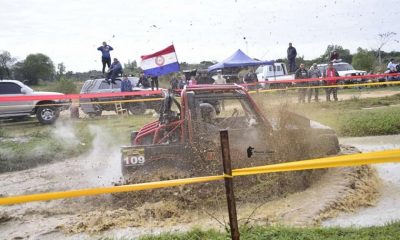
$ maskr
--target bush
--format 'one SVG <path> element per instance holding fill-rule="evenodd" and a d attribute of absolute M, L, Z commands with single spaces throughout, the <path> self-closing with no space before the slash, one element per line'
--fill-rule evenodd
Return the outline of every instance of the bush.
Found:
<path fill-rule="evenodd" d="M 61 77 L 60 80 L 56 81 L 55 85 L 54 85 L 52 90 L 56 92 L 59 92 L 67 94 L 73 93 L 77 93 L 78 91 L 76 84 L 75 85 L 74 80 Z"/>

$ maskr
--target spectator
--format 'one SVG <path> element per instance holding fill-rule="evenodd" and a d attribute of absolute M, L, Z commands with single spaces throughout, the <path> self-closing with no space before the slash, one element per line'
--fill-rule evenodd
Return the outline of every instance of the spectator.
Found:
<path fill-rule="evenodd" d="M 173 90 L 179 89 L 179 83 L 178 79 L 174 76 L 174 78 L 173 76 L 170 82 L 170 88 Z"/>
<path fill-rule="evenodd" d="M 335 50 L 333 50 L 330 54 L 330 58 L 328 59 L 332 62 L 338 61 L 339 59 L 339 53 Z"/>
<path fill-rule="evenodd" d="M 339 75 L 335 68 L 333 68 L 333 64 L 332 63 L 328 63 L 328 66 L 324 74 L 324 77 L 330 78 L 334 77 L 338 77 Z M 328 87 L 330 88 L 325 88 L 326 94 L 326 101 L 331 101 L 330 98 L 331 93 L 332 93 L 335 101 L 338 101 L 337 92 L 337 87 Z M 325 84 L 328 86 L 336 85 L 337 84 L 337 80 L 331 79 L 327 79 L 326 81 L 325 79 Z"/>
<path fill-rule="evenodd" d="M 296 48 L 293 47 L 291 42 L 290 44 L 289 42 L 289 46 L 287 50 L 287 57 L 289 64 L 289 72 L 292 73 L 296 71 L 296 65 L 295 61 L 297 54 Z"/>
<path fill-rule="evenodd" d="M 152 76 L 151 79 L 151 87 L 154 92 L 154 87 L 156 87 L 156 90 L 159 90 L 159 86 L 158 77 L 156 76 Z"/>
<path fill-rule="evenodd" d="M 129 80 L 127 75 L 125 73 L 121 82 L 121 92 L 128 92 L 132 91 L 132 84 L 130 80 Z"/>
<path fill-rule="evenodd" d="M 247 86 L 248 90 L 255 90 L 256 88 L 256 84 L 258 81 L 257 75 L 255 73 L 253 68 L 251 66 L 249 70 L 249 71 L 244 77 L 244 79 L 243 79 L 246 84 L 251 84 Z"/>
<path fill-rule="evenodd" d="M 142 88 L 149 88 L 150 86 L 150 84 L 147 77 L 143 74 L 145 73 L 140 73 L 140 75 L 138 83 L 137 82 L 136 87 L 140 87 L 141 84 Z"/>
<path fill-rule="evenodd" d="M 387 70 L 389 70 L 389 73 L 393 73 L 397 72 L 396 69 L 396 64 L 393 62 L 396 61 L 392 58 L 391 60 L 390 58 L 390 61 L 387 66 Z"/>
<path fill-rule="evenodd" d="M 109 71 L 106 81 L 107 80 L 111 79 L 111 81 L 114 85 L 115 84 L 115 80 L 118 75 L 121 74 L 122 74 L 122 66 L 118 60 L 117 58 L 114 58 L 110 68 Z"/>
<path fill-rule="evenodd" d="M 106 44 L 108 43 L 104 42 L 102 43 L 104 44 L 96 49 L 102 52 L 102 70 L 103 76 L 105 72 L 105 67 L 107 63 L 108 68 L 110 68 L 111 62 L 110 50 L 111 51 L 114 49 L 110 46 Z"/>
<path fill-rule="evenodd" d="M 189 84 L 187 85 L 192 86 L 197 85 L 197 82 L 195 77 L 193 75 L 189 81 Z"/>
<path fill-rule="evenodd" d="M 214 84 L 226 84 L 226 79 L 222 76 L 222 72 L 220 71 L 219 70 L 217 74 L 214 78 Z"/>
<path fill-rule="evenodd" d="M 321 72 L 317 66 L 317 65 L 318 64 L 314 63 L 308 72 L 310 78 L 319 78 L 322 76 Z M 310 104 L 312 96 L 312 95 L 314 91 L 314 99 L 317 103 L 319 100 L 319 89 L 317 88 L 309 88 L 308 91 L 308 101 Z M 319 80 L 317 80 L 315 81 L 309 82 L 309 86 L 319 86 Z"/>
<path fill-rule="evenodd" d="M 304 103 L 307 90 L 306 86 L 308 86 L 308 83 L 306 82 L 300 82 L 295 84 L 297 85 L 295 86 L 302 87 L 298 89 L 298 102 L 300 103 Z M 305 68 L 305 66 L 302 62 L 300 65 L 300 68 L 296 70 L 295 75 L 295 79 L 306 79 L 309 77 L 308 72 Z"/>
<path fill-rule="evenodd" d="M 187 85 L 186 79 L 185 75 L 182 75 L 180 80 L 179 81 L 179 86 L 178 84 L 179 88 L 179 89 L 183 89 L 185 85 Z"/>

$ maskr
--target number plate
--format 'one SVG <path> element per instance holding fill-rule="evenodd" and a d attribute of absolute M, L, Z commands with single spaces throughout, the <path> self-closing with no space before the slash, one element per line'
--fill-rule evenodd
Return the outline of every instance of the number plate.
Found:
<path fill-rule="evenodd" d="M 124 149 L 122 154 L 123 154 L 122 160 L 124 165 L 126 166 L 130 166 L 143 165 L 145 162 L 145 158 L 144 149 Z"/>

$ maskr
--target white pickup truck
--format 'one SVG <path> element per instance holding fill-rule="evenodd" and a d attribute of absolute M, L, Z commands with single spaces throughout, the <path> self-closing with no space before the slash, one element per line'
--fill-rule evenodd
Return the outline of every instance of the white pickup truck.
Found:
<path fill-rule="evenodd" d="M 291 80 L 295 79 L 294 78 L 294 74 L 289 74 L 286 67 L 285 63 L 274 63 L 274 65 L 264 65 L 257 68 L 256 71 L 258 81 L 266 81 L 271 82 L 270 85 L 278 85 L 280 86 L 291 85 L 291 83 L 281 83 L 273 84 L 274 81 Z M 263 87 L 264 88 L 268 85 L 265 83 L 261 83 L 262 88 Z"/>

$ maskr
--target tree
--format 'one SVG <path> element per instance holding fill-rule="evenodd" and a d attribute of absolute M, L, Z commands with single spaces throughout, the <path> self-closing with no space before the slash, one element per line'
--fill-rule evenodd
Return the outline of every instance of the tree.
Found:
<path fill-rule="evenodd" d="M 364 70 L 368 72 L 373 71 L 375 61 L 375 57 L 371 51 L 370 53 L 367 49 L 363 49 L 359 47 L 357 50 L 357 53 L 353 55 L 352 62 L 353 67 L 356 69 Z"/>
<path fill-rule="evenodd" d="M 379 65 L 383 64 L 382 63 L 381 54 L 381 49 L 389 42 L 390 42 L 397 33 L 393 32 L 388 32 L 384 33 L 378 34 L 379 47 L 378 48 L 378 57 Z"/>
<path fill-rule="evenodd" d="M 21 78 L 28 80 L 28 84 L 34 85 L 38 84 L 39 79 L 45 80 L 49 81 L 54 80 L 54 65 L 51 59 L 47 56 L 43 54 L 40 53 L 36 54 L 32 54 L 28 55 L 24 61 L 17 63 L 14 69 L 15 75 Z"/>
<path fill-rule="evenodd" d="M 16 60 L 15 58 L 11 57 L 11 54 L 7 51 L 3 51 L 0 55 L 0 80 L 4 78 L 5 77 L 10 78 L 10 69 L 12 65 Z"/>
<path fill-rule="evenodd" d="M 133 60 L 132 63 L 129 59 L 128 62 L 129 63 L 124 63 L 124 73 L 130 75 L 139 75 L 139 74 L 141 70 L 141 68 L 139 68 L 138 69 L 136 60 Z"/>
<path fill-rule="evenodd" d="M 64 76 L 64 74 L 66 70 L 66 68 L 63 62 L 62 62 L 58 64 L 57 67 L 57 75 L 61 77 L 63 74 Z"/>

